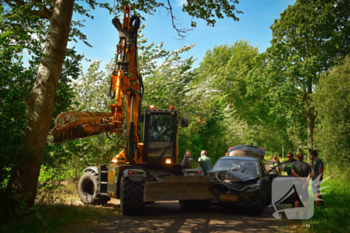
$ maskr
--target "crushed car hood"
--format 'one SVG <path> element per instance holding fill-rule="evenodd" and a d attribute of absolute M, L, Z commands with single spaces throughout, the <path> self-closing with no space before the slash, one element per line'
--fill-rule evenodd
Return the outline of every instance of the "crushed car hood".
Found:
<path fill-rule="evenodd" d="M 220 191 L 225 192 L 229 190 L 234 190 L 239 191 L 243 189 L 247 186 L 256 183 L 259 177 L 260 176 L 250 176 L 250 175 L 232 171 L 223 170 L 221 171 L 208 171 L 208 175 L 210 179 L 216 180 L 220 181 L 213 187 Z"/>

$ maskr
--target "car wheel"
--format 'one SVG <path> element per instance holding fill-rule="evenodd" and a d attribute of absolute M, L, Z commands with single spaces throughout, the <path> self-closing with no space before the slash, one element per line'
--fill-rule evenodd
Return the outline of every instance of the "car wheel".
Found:
<path fill-rule="evenodd" d="M 260 197 L 260 201 L 259 205 L 252 210 L 252 213 L 258 215 L 262 214 L 266 206 L 266 196 L 264 190 L 263 190 Z"/>

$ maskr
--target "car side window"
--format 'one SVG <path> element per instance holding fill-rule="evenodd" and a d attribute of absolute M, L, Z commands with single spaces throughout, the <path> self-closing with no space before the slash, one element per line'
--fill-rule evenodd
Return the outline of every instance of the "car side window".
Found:
<path fill-rule="evenodd" d="M 263 174 L 267 174 L 266 168 L 262 161 L 260 159 L 259 161 L 262 171 Z"/>

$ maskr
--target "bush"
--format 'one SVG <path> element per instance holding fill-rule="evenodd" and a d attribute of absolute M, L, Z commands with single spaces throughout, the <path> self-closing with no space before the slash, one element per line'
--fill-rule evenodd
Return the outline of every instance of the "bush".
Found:
<path fill-rule="evenodd" d="M 341 172 L 350 175 L 349 169 L 343 165 L 345 164 L 349 164 L 350 160 L 350 78 L 350 56 L 347 56 L 328 72 L 324 73 L 321 77 L 314 98 L 315 104 L 318 114 L 318 123 L 315 132 L 315 142 L 318 149 L 320 149 L 325 160 L 333 166 L 337 167 Z"/>

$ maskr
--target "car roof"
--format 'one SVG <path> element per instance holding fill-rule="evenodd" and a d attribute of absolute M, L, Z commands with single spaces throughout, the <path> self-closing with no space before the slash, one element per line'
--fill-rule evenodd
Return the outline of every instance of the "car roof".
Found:
<path fill-rule="evenodd" d="M 229 153 L 236 150 L 241 150 L 254 151 L 264 156 L 265 154 L 265 149 L 264 149 L 260 147 L 249 145 L 236 145 L 238 146 L 234 146 L 229 148 L 228 153 Z"/>
<path fill-rule="evenodd" d="M 227 156 L 219 158 L 219 160 L 249 160 L 254 161 L 258 160 L 257 158 L 249 157 L 242 157 L 230 156 Z"/>

